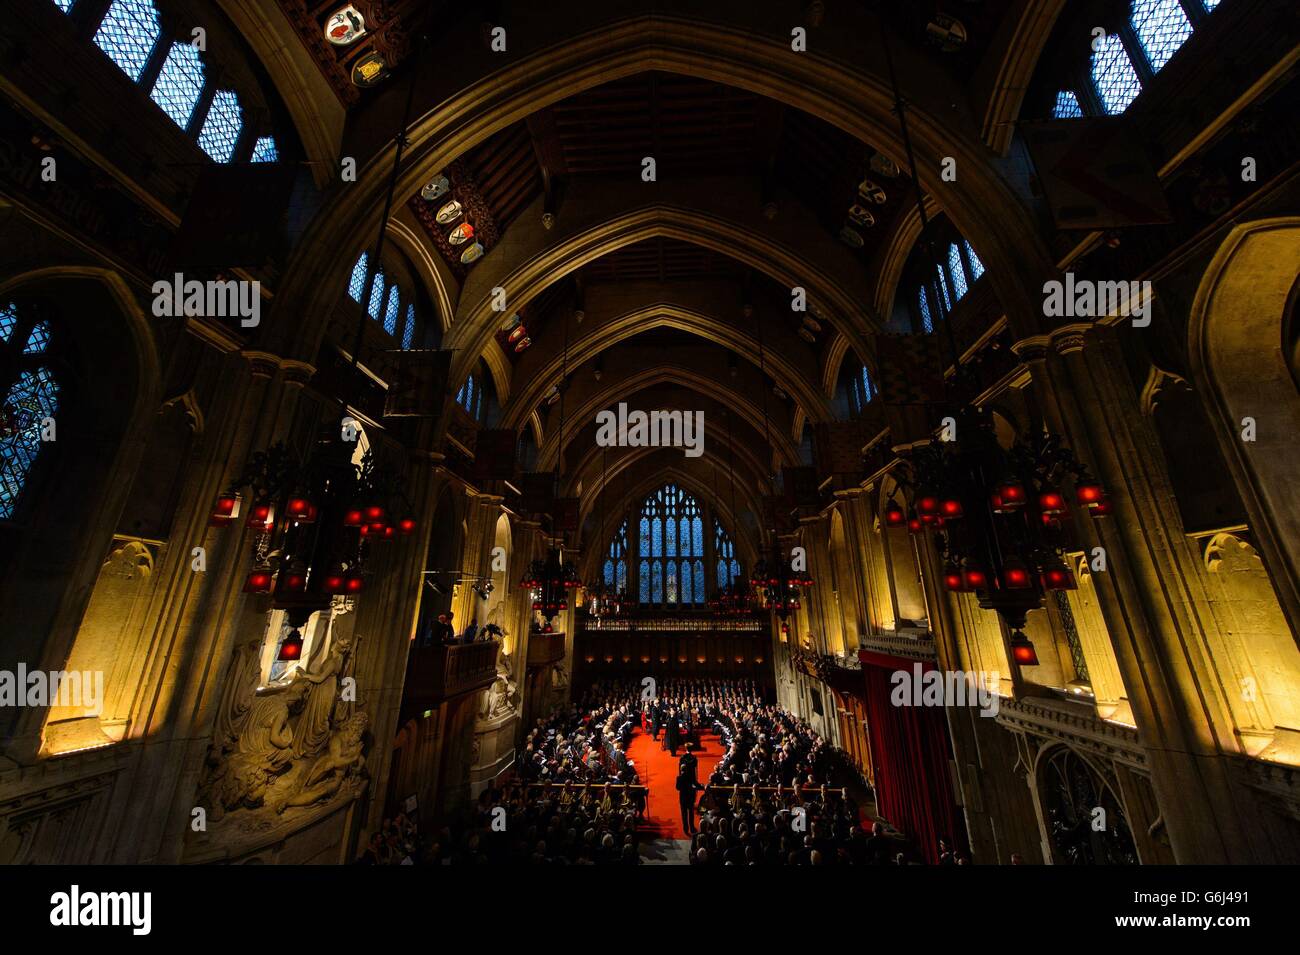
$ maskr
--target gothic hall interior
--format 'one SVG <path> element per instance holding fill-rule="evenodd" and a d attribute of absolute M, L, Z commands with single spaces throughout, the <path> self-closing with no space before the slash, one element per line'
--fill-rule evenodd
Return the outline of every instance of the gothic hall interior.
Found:
<path fill-rule="evenodd" d="M 197 874 L 232 865 L 805 865 L 1082 867 L 1297 864 L 1300 855 L 1300 17 L 1296 4 L 1269 0 L 5 0 L 0 61 L 0 864 L 181 864 Z"/>

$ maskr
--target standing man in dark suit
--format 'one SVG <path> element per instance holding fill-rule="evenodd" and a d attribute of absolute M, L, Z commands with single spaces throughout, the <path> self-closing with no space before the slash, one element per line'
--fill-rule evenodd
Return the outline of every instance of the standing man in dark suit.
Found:
<path fill-rule="evenodd" d="M 696 834 L 695 817 L 695 805 L 696 793 L 704 788 L 696 779 L 697 761 L 690 751 L 690 744 L 686 743 L 687 749 L 680 761 L 676 785 L 682 817 L 683 828 L 687 835 Z"/>
<path fill-rule="evenodd" d="M 669 751 L 671 756 L 676 757 L 676 750 L 681 744 L 681 739 L 680 728 L 677 714 L 674 710 L 670 710 L 667 719 L 667 723 L 665 731 L 665 746 Z"/>

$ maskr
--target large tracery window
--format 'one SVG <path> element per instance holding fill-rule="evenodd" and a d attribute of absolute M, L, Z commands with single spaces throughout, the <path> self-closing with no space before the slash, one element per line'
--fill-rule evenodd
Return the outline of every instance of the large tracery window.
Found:
<path fill-rule="evenodd" d="M 48 322 L 37 320 L 24 309 L 12 304 L 0 305 L 0 363 L 4 370 L 5 398 L 0 414 L 0 520 L 13 517 L 31 468 L 42 449 L 42 422 L 56 416 L 59 404 L 59 385 L 46 363 L 52 334 Z"/>
<path fill-rule="evenodd" d="M 702 512 L 695 498 L 669 483 L 646 498 L 641 509 L 639 543 L 640 594 L 642 603 L 658 605 L 697 605 L 705 602 L 703 522 Z"/>

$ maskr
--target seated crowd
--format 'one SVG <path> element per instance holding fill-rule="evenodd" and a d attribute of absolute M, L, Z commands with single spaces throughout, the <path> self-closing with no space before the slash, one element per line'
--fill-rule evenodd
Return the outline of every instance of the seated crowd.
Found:
<path fill-rule="evenodd" d="M 639 864 L 637 823 L 645 808 L 645 793 L 626 751 L 634 726 L 636 686 L 611 684 L 591 688 L 581 705 L 566 707 L 537 722 L 523 744 L 517 775 L 502 787 L 485 790 L 457 832 L 445 828 L 431 854 L 433 862 L 480 864 Z"/>

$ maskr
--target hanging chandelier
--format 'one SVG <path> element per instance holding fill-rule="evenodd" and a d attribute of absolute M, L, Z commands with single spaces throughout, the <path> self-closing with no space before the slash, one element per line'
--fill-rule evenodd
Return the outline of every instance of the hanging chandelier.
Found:
<path fill-rule="evenodd" d="M 327 608 L 335 598 L 351 598 L 366 589 L 367 567 L 373 544 L 414 533 L 416 523 L 396 472 L 378 467 L 369 449 L 357 464 L 352 461 L 352 447 L 331 432 L 320 438 L 305 461 L 299 460 L 283 442 L 252 455 L 246 468 L 217 499 L 210 516 L 209 526 L 224 528 L 243 518 L 252 535 L 253 565 L 242 588 L 245 593 L 271 596 L 271 608 L 286 610 L 294 633 L 281 642 L 281 660 L 296 660 L 303 644 L 298 630 L 314 612 Z M 243 502 L 248 501 L 247 515 L 240 513 Z"/>
<path fill-rule="evenodd" d="M 529 591 L 532 598 L 532 609 L 541 614 L 546 623 L 546 630 L 551 630 L 551 622 L 556 615 L 568 609 L 568 591 L 580 588 L 582 584 L 575 567 L 571 563 L 564 561 L 558 548 L 551 548 L 545 558 L 534 560 L 520 582 L 520 587 Z"/>
<path fill-rule="evenodd" d="M 991 414 L 968 406 L 958 414 L 956 442 L 933 442 L 909 451 L 911 478 L 902 477 L 899 487 L 907 510 L 896 499 L 885 506 L 884 523 L 889 528 L 905 528 L 915 536 L 930 534 L 945 564 L 943 578 L 947 591 L 976 593 L 980 607 L 998 612 L 1010 631 L 1014 660 L 1023 665 L 1037 665 L 1037 653 L 1023 631 L 1028 611 L 1042 608 L 1047 592 L 1076 589 L 1078 585 L 1064 558 L 1074 542 L 1065 487 L 1072 484 L 1074 499 L 1094 520 L 1111 514 L 1113 507 L 1104 490 L 1056 434 L 1043 431 L 1004 450 L 995 437 Z"/>
<path fill-rule="evenodd" d="M 793 554 L 786 554 L 779 545 L 774 547 L 771 556 L 760 558 L 751 574 L 750 583 L 763 608 L 775 612 L 784 625 L 791 612 L 799 610 L 801 606 L 801 591 L 814 586 L 814 580 L 805 572 L 793 571 Z"/>

